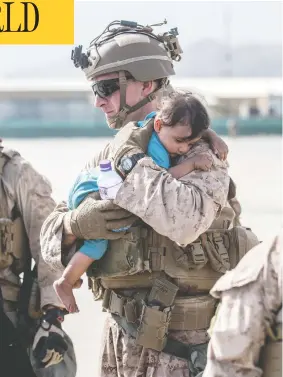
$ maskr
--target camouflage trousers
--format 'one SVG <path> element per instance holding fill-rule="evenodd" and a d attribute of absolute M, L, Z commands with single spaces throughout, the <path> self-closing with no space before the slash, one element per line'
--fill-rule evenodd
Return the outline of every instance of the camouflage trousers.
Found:
<path fill-rule="evenodd" d="M 103 333 L 102 348 L 99 361 L 99 377 L 191 377 L 188 368 L 188 363 L 183 359 L 149 349 L 146 349 L 141 346 L 135 344 L 135 339 L 124 332 L 124 331 L 110 315 L 106 320 Z M 208 341 L 208 333 L 204 330 L 188 331 L 170 331 L 170 336 L 185 343 L 196 344 L 203 343 Z"/>

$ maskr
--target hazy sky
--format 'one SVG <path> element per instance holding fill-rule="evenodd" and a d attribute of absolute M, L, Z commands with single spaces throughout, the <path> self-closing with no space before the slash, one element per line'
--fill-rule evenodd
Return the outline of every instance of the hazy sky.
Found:
<path fill-rule="evenodd" d="M 223 20 L 226 14 L 226 21 L 230 16 L 231 22 L 231 39 L 234 44 L 251 43 L 280 43 L 282 38 L 281 33 L 281 5 L 279 1 L 254 2 L 248 1 L 226 2 L 187 1 L 183 2 L 173 1 L 164 1 L 160 2 L 156 1 L 146 2 L 135 1 L 113 2 L 103 1 L 105 2 L 77 2 L 75 11 L 76 21 L 76 38 L 77 42 L 84 39 L 89 43 L 89 36 L 92 30 L 94 36 L 103 29 L 104 25 L 115 19 L 137 20 L 141 24 L 151 24 L 159 22 L 166 18 L 170 27 L 178 26 L 182 38 L 193 42 L 203 38 L 211 38 L 220 40 L 224 40 L 226 31 Z"/>
<path fill-rule="evenodd" d="M 282 6 L 280 1 L 252 2 L 245 1 L 229 2 L 207 2 L 203 1 L 169 2 L 140 2 L 136 1 L 126 2 L 112 2 L 103 0 L 103 2 L 75 2 L 75 44 L 82 44 L 87 47 L 89 42 L 102 31 L 110 21 L 123 19 L 137 21 L 142 24 L 151 24 L 161 22 L 165 17 L 169 23 L 165 29 L 177 26 L 180 34 L 180 41 L 182 46 L 192 43 L 204 38 L 210 38 L 226 43 L 229 38 L 231 45 L 248 44 L 282 44 Z M 53 61 L 61 65 L 65 61 L 69 63 L 71 46 L 11 46 L 0 46 L 0 77 L 10 73 L 23 71 L 32 67 L 36 70 L 39 66 L 48 68 Z M 155 31 L 163 31 L 160 27 Z M 230 38 L 227 36 L 230 29 Z M 228 22 L 231 28 L 227 27 Z"/>

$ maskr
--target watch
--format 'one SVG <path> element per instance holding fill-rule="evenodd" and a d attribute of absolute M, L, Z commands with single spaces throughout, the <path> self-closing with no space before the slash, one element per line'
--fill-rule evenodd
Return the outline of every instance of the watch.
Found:
<path fill-rule="evenodd" d="M 134 167 L 138 161 L 146 156 L 146 154 L 142 153 L 138 153 L 131 156 L 123 156 L 120 162 L 120 168 L 125 175 L 127 175 Z"/>

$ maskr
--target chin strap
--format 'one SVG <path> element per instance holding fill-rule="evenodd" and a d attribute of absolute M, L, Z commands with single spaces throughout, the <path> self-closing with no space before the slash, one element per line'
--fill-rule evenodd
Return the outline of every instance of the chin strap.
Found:
<path fill-rule="evenodd" d="M 120 129 L 125 123 L 126 118 L 129 114 L 134 112 L 148 103 L 152 101 L 157 97 L 158 93 L 161 89 L 169 84 L 169 80 L 167 78 L 162 82 L 161 86 L 156 89 L 146 97 L 133 106 L 131 107 L 126 104 L 126 99 L 127 81 L 126 76 L 124 71 L 120 71 L 119 74 L 120 98 L 120 109 L 118 113 L 114 116 L 109 118 L 109 124 L 110 128 L 116 129 Z"/>

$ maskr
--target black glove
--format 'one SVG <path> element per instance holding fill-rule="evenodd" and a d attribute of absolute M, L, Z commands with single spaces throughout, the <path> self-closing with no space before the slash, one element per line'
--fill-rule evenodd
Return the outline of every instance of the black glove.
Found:
<path fill-rule="evenodd" d="M 61 328 L 61 324 L 64 319 L 64 315 L 68 313 L 66 310 L 62 310 L 58 308 L 51 308 L 53 309 L 48 309 L 41 319 L 40 325 L 35 335 L 32 350 L 33 348 L 33 354 L 35 358 L 37 368 L 46 368 L 52 365 L 60 363 L 63 359 L 64 355 L 68 348 L 67 343 L 64 338 L 64 333 Z"/>

